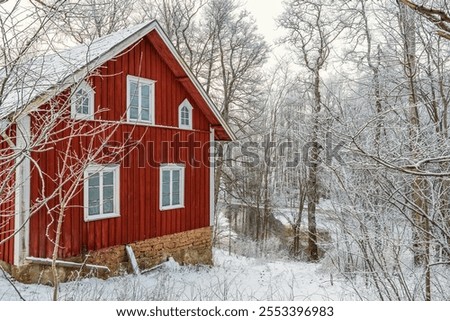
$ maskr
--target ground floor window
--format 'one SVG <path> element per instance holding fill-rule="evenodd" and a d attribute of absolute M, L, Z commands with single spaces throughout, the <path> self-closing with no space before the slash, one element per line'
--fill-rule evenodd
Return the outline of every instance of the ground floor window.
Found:
<path fill-rule="evenodd" d="M 89 165 L 85 172 L 84 191 L 84 216 L 86 221 L 96 220 L 120 216 L 119 207 L 119 165 Z"/>
<path fill-rule="evenodd" d="M 184 207 L 184 166 L 179 164 L 166 164 L 161 166 L 160 173 L 160 209 L 162 210 L 178 208 Z"/>

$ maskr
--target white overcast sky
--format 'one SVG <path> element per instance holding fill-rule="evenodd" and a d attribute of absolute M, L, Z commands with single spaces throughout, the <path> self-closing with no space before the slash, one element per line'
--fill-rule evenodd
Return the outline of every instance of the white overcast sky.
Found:
<path fill-rule="evenodd" d="M 282 0 L 242 0 L 246 8 L 253 16 L 256 20 L 258 27 L 259 32 L 264 35 L 268 43 L 272 44 L 274 40 L 278 37 L 276 27 L 275 19 L 281 14 L 282 10 Z M 12 0 L 7 0 L 7 2 L 2 5 L 7 8 L 11 7 L 12 8 L 16 1 Z M 27 0 L 22 3 L 28 5 L 29 3 Z"/>
<path fill-rule="evenodd" d="M 282 10 L 282 0 L 244 0 L 246 3 L 247 10 L 250 11 L 256 20 L 258 27 L 259 32 L 265 36 L 267 41 L 271 43 L 278 37 L 279 31 L 276 30 L 276 24 L 275 19 L 281 14 Z"/>
<path fill-rule="evenodd" d="M 268 43 L 272 48 L 272 53 L 278 56 L 283 54 L 284 52 L 282 48 L 274 48 L 274 42 L 280 35 L 280 30 L 277 30 L 275 19 L 281 14 L 283 6 L 282 5 L 283 0 L 241 0 L 245 5 L 245 7 L 252 15 L 256 20 L 257 25 L 259 33 L 263 35 Z M 12 7 L 16 1 L 14 0 L 9 0 L 2 5 L 7 8 L 10 6 Z M 27 1 L 23 1 L 22 3 L 27 5 L 30 3 Z"/>
<path fill-rule="evenodd" d="M 274 64 L 276 61 L 275 57 L 281 57 L 287 54 L 284 47 L 275 45 L 274 42 L 281 36 L 281 31 L 277 27 L 275 20 L 282 12 L 283 8 L 282 4 L 283 0 L 245 0 L 243 1 L 246 5 L 246 8 L 256 20 L 258 32 L 264 36 L 267 42 L 271 46 L 272 50 L 269 59 L 270 65 Z"/>

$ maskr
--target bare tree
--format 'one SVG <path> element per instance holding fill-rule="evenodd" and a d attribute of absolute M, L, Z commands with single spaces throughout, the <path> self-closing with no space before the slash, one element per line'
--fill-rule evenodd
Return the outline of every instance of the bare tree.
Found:
<path fill-rule="evenodd" d="M 80 103 L 77 94 L 81 81 L 74 81 L 71 73 L 78 68 L 84 68 L 87 78 L 97 76 L 96 69 L 91 70 L 89 56 L 90 46 L 83 46 L 78 52 L 86 54 L 74 57 L 64 52 L 53 53 L 52 39 L 47 38 L 48 33 L 52 33 L 53 23 L 66 8 L 59 12 L 55 6 L 48 10 L 42 10 L 40 2 L 34 11 L 16 5 L 11 12 L 0 12 L 0 27 L 4 32 L 1 44 L 1 58 L 3 65 L 0 71 L 1 78 L 0 109 L 1 136 L 0 141 L 0 176 L 2 180 L 0 184 L 0 248 L 15 239 L 15 245 L 19 247 L 19 256 L 14 258 L 15 264 L 22 265 L 30 254 L 25 251 L 30 235 L 29 231 L 30 219 L 35 215 L 43 215 L 48 217 L 45 236 L 52 245 L 53 299 L 58 300 L 59 277 L 56 261 L 60 257 L 62 248 L 62 230 L 69 208 L 73 207 L 75 197 L 81 193 L 83 183 L 87 178 L 84 171 L 92 163 L 105 165 L 120 163 L 125 154 L 125 145 L 127 153 L 132 150 L 126 141 L 116 135 L 120 122 L 99 122 L 73 118 L 73 104 Z M 51 167 L 36 156 L 53 151 L 55 156 Z M 29 185 L 24 183 L 33 177 L 38 197 L 30 200 Z M 110 106 L 96 106 L 97 114 L 106 110 Z M 32 24 L 24 28 L 19 16 Z M 45 48 L 47 52 L 42 53 L 41 48 Z"/>
<path fill-rule="evenodd" d="M 422 15 L 432 23 L 438 28 L 438 35 L 450 41 L 450 19 L 448 3 L 445 1 L 438 1 L 442 7 L 432 7 L 436 3 L 432 3 L 430 6 L 424 5 L 418 5 L 415 1 L 405 0 L 397 0 L 399 2 Z"/>
<path fill-rule="evenodd" d="M 319 201 L 319 184 L 318 180 L 319 168 L 319 132 L 322 126 L 324 107 L 321 90 L 321 71 L 325 66 L 331 50 L 331 45 L 342 31 L 342 24 L 338 21 L 329 17 L 337 4 L 325 1 L 300 1 L 294 0 L 286 3 L 285 11 L 279 19 L 279 24 L 289 32 L 284 39 L 291 47 L 294 52 L 301 60 L 303 65 L 308 72 L 311 96 L 311 129 L 309 141 L 309 162 L 307 188 L 308 210 L 308 224 L 309 240 L 308 253 L 310 261 L 317 261 L 319 257 L 317 242 L 316 211 L 316 206 Z"/>
<path fill-rule="evenodd" d="M 66 45 L 71 45 L 71 43 L 67 43 L 67 37 L 79 44 L 87 44 L 91 42 L 95 39 L 112 33 L 138 22 L 138 17 L 134 14 L 135 0 L 39 0 L 35 0 L 36 5 L 40 10 L 40 15 L 46 15 L 50 14 L 54 15 L 54 19 L 50 20 L 53 26 L 51 32 L 56 38 L 59 46 Z"/>

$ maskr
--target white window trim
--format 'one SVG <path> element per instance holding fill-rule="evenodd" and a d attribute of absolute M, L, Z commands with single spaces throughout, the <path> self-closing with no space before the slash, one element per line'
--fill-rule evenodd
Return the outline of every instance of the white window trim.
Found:
<path fill-rule="evenodd" d="M 126 88 L 127 102 L 127 122 L 137 123 L 142 124 L 155 125 L 155 85 L 156 81 L 150 79 L 129 75 L 127 75 L 127 84 Z M 150 106 L 149 110 L 151 118 L 149 121 L 140 119 L 135 120 L 130 118 L 130 102 L 131 98 L 130 91 L 130 81 L 135 81 L 139 84 L 149 84 L 152 88 L 150 98 Z M 139 102 L 139 118 L 141 114 L 141 99 L 140 95 L 138 96 Z"/>
<path fill-rule="evenodd" d="M 185 208 L 184 202 L 185 184 L 185 166 L 182 164 L 161 164 L 160 169 L 160 185 L 159 183 L 160 194 L 159 207 L 161 211 L 174 209 Z M 162 189 L 163 183 L 163 176 L 162 174 L 164 170 L 180 170 L 180 205 L 171 205 L 163 206 L 163 187 Z M 172 189 L 172 180 L 170 183 L 170 189 Z M 172 190 L 170 195 L 172 198 Z"/>
<path fill-rule="evenodd" d="M 120 165 L 104 165 L 92 164 L 88 166 L 84 172 L 84 221 L 87 222 L 100 220 L 105 219 L 120 217 Z M 114 212 L 107 214 L 100 214 L 93 216 L 89 216 L 89 176 L 93 174 L 101 172 L 105 170 L 113 171 L 115 175 L 114 176 Z M 99 188 L 101 195 L 103 193 L 102 188 Z M 102 180 L 100 180 L 100 184 L 102 184 Z M 100 196 L 100 200 L 104 197 Z"/>
<path fill-rule="evenodd" d="M 184 129 L 192 129 L 193 127 L 192 121 L 193 117 L 192 116 L 192 112 L 193 108 L 188 99 L 186 99 L 179 105 L 178 112 L 178 120 L 179 128 Z M 188 108 L 189 114 L 189 125 L 182 125 L 181 118 L 181 110 L 183 106 L 185 106 Z"/>
<path fill-rule="evenodd" d="M 93 89 L 86 81 L 82 81 L 81 83 L 76 86 L 72 87 L 71 102 L 70 100 L 71 108 L 71 112 L 72 118 L 79 119 L 89 120 L 90 119 L 94 119 L 94 105 L 95 93 Z M 78 113 L 76 108 L 75 99 L 75 92 L 81 89 L 85 90 L 89 95 L 88 98 L 89 102 L 88 109 L 89 107 L 89 112 L 88 114 Z"/>

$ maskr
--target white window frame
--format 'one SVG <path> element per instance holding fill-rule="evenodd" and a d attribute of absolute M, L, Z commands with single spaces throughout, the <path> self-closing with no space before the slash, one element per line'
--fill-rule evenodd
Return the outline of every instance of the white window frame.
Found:
<path fill-rule="evenodd" d="M 192 110 L 193 108 L 188 99 L 186 99 L 179 105 L 178 112 L 178 116 L 179 128 L 184 129 L 191 129 L 193 128 L 192 119 L 193 119 L 192 114 Z M 181 110 L 184 106 L 187 107 L 189 115 L 188 121 L 189 119 L 189 125 L 182 124 L 181 114 Z"/>
<path fill-rule="evenodd" d="M 185 166 L 182 164 L 162 164 L 160 167 L 160 203 L 159 201 L 161 211 L 166 210 L 176 209 L 185 207 L 184 203 L 185 181 Z M 180 204 L 172 205 L 173 204 L 163 206 L 163 171 L 170 171 L 171 175 L 170 176 L 170 204 L 173 201 L 172 196 L 172 173 L 175 169 L 180 171 L 180 179 L 179 183 L 180 189 Z"/>
<path fill-rule="evenodd" d="M 108 165 L 90 164 L 84 172 L 84 218 L 85 222 L 93 221 L 118 217 L 120 217 L 120 165 L 117 164 L 113 165 Z M 114 189 L 113 193 L 114 197 L 113 204 L 114 202 L 114 209 L 113 213 L 103 214 L 103 173 L 106 172 L 114 172 Z M 89 178 L 92 174 L 96 174 L 100 174 L 99 179 L 99 190 L 100 210 L 100 214 L 96 215 L 89 215 Z"/>
<path fill-rule="evenodd" d="M 154 125 L 155 123 L 155 85 L 156 81 L 150 79 L 129 75 L 127 75 L 127 94 L 126 92 L 127 98 L 127 122 L 140 123 Z M 149 85 L 151 88 L 149 107 L 149 120 L 141 120 L 141 111 L 142 107 L 141 104 L 140 85 Z M 137 82 L 139 91 L 138 96 L 138 119 L 131 119 L 131 110 L 130 105 L 131 101 L 130 88 L 130 82 L 132 81 Z"/>
<path fill-rule="evenodd" d="M 77 86 L 72 87 L 71 102 L 70 100 L 71 108 L 71 114 L 73 118 L 78 119 L 94 119 L 94 105 L 95 93 L 92 87 L 85 81 L 80 82 Z M 80 113 L 77 110 L 76 95 L 75 95 L 78 90 L 83 90 L 87 92 L 88 94 L 88 114 Z"/>

